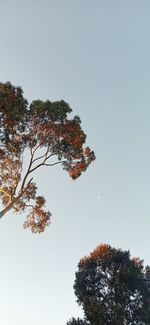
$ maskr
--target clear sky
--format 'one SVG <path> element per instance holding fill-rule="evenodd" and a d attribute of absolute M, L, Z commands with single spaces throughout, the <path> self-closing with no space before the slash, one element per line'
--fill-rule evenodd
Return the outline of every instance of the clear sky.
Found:
<path fill-rule="evenodd" d="M 94 149 L 97 159 L 80 179 L 72 181 L 60 167 L 43 170 L 34 174 L 39 186 L 39 193 L 47 198 L 47 206 L 53 214 L 51 226 L 42 235 L 32 235 L 30 231 L 22 229 L 24 215 L 15 215 L 10 212 L 0 222 L 0 325 L 65 325 L 71 316 L 79 316 L 83 314 L 77 305 L 73 290 L 74 275 L 80 258 L 87 254 L 102 242 L 123 249 L 130 249 L 132 256 L 138 256 L 144 260 L 146 264 L 150 264 L 149 250 L 150 208 L 149 192 L 150 184 L 150 44 L 149 40 L 150 30 L 150 2 L 145 0 L 46 0 L 0 0 L 0 70 L 1 82 L 11 81 L 15 85 L 19 85 L 23 88 L 25 97 L 30 101 L 36 99 L 65 100 L 71 105 L 74 114 L 81 116 L 83 128 L 87 134 L 87 145 Z"/>

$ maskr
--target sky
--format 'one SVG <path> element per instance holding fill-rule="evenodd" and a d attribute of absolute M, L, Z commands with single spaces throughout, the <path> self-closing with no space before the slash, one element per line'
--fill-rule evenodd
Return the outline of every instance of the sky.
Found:
<path fill-rule="evenodd" d="M 144 260 L 144 264 L 150 264 L 149 250 L 150 244 L 149 230 L 150 226 L 150 202 L 149 198 L 150 176 L 150 129 L 149 125 L 150 115 L 150 44 L 149 40 L 150 28 L 150 2 L 137 0 L 37 0 L 0 0 L 0 82 L 10 81 L 14 85 L 21 86 L 29 102 L 35 99 L 65 100 L 71 107 L 74 115 L 79 115 L 82 121 L 82 126 L 87 135 L 87 144 L 95 151 L 96 159 L 79 179 L 74 182 L 59 166 L 35 172 L 34 179 L 38 184 L 39 194 L 44 195 L 47 200 L 47 207 L 52 213 L 51 225 L 42 235 L 33 234 L 28 230 L 24 230 L 22 226 L 26 215 L 16 215 L 9 212 L 0 222 L 0 323 L 4 325 L 64 325 L 72 317 L 82 316 L 82 311 L 77 305 L 73 289 L 75 274 L 80 258 L 90 253 L 98 244 L 105 243 L 124 250 L 130 250 L 132 256 L 137 256 Z"/>

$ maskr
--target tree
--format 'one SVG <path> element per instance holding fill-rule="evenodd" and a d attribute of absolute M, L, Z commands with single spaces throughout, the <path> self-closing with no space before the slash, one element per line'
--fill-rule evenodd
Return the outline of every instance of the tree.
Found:
<path fill-rule="evenodd" d="M 56 165 L 61 164 L 64 170 L 67 171 L 72 179 L 76 179 L 86 170 L 89 165 L 95 158 L 94 152 L 88 147 L 84 147 L 86 136 L 81 127 L 81 119 L 77 116 L 69 119 L 68 116 L 72 111 L 69 105 L 64 100 L 52 102 L 48 100 L 44 101 L 40 100 L 36 100 L 29 104 L 23 96 L 23 92 L 21 87 L 15 87 L 9 82 L 5 83 L 0 83 L 0 194 L 4 208 L 0 213 L 0 219 L 11 209 L 16 213 L 28 210 L 30 210 L 24 225 L 25 228 L 30 227 L 33 232 L 42 232 L 50 223 L 51 213 L 44 210 L 45 202 L 44 196 L 37 196 L 37 186 L 33 180 L 33 175 L 34 171 L 44 166 L 49 167 Z M 29 157 L 28 166 L 26 172 L 24 169 L 24 156 Z"/>
<path fill-rule="evenodd" d="M 74 288 L 78 304 L 82 306 L 85 314 L 85 321 L 90 322 L 87 324 L 94 325 L 146 325 L 150 324 L 150 266 L 144 267 L 143 265 L 143 261 L 138 258 L 131 258 L 129 251 L 123 251 L 120 249 L 116 249 L 106 244 L 102 244 L 97 247 L 90 255 L 81 259 L 78 265 L 78 270 L 76 273 Z M 74 322 L 69 324 L 79 324 Z"/>
<path fill-rule="evenodd" d="M 71 320 L 67 322 L 67 325 L 91 325 L 89 323 L 85 321 L 78 318 L 79 319 L 72 318 Z"/>

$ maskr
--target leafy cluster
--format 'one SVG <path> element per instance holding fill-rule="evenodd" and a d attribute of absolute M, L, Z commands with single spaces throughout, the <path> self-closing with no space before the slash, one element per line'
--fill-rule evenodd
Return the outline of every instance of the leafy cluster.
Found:
<path fill-rule="evenodd" d="M 129 251 L 123 251 L 120 249 L 116 249 L 106 244 L 102 244 L 97 247 L 90 255 L 81 259 L 78 265 L 78 270 L 76 273 L 74 288 L 78 304 L 82 306 L 84 311 L 85 317 L 84 321 L 90 322 L 87 324 L 94 325 L 146 325 L 150 324 L 150 267 L 148 266 L 144 269 L 143 261 L 138 258 L 131 259 Z M 67 324 L 71 325 L 78 324 L 78 320 L 73 319 Z"/>
<path fill-rule="evenodd" d="M 85 321 L 81 319 L 77 318 L 79 319 L 72 318 L 71 320 L 67 322 L 67 325 L 90 325 L 90 323 L 85 320 Z"/>
<path fill-rule="evenodd" d="M 36 100 L 29 104 L 23 96 L 23 92 L 20 87 L 16 87 L 9 83 L 0 83 L 0 193 L 4 207 L 0 214 L 0 218 L 8 211 L 12 209 L 16 212 L 21 212 L 29 208 L 30 210 L 24 225 L 25 228 L 30 227 L 33 232 L 40 232 L 44 231 L 45 227 L 50 224 L 50 219 L 51 213 L 44 210 L 45 200 L 42 196 L 37 196 L 37 186 L 33 181 L 33 177 L 30 178 L 31 173 L 43 166 L 53 166 L 58 164 L 62 165 L 63 169 L 67 171 L 72 179 L 76 179 L 86 170 L 89 165 L 95 158 L 94 152 L 84 146 L 86 140 L 86 136 L 81 127 L 81 119 L 77 116 L 69 120 L 68 116 L 72 111 L 69 105 L 64 100 L 52 102 L 48 100 L 44 101 Z M 25 174 L 23 169 L 24 153 L 28 148 L 30 158 L 27 170 Z"/>

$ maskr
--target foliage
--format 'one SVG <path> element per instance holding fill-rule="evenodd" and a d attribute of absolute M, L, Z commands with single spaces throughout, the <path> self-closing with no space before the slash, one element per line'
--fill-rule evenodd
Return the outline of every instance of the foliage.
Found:
<path fill-rule="evenodd" d="M 129 251 L 123 251 L 120 249 L 116 249 L 106 244 L 102 244 L 97 247 L 90 255 L 81 259 L 78 265 L 74 287 L 78 304 L 83 307 L 85 318 L 92 325 L 130 325 L 134 324 L 139 325 L 146 325 L 150 324 L 150 267 L 148 266 L 144 269 L 143 261 L 138 258 L 133 258 L 131 259 Z"/>
<path fill-rule="evenodd" d="M 71 320 L 67 322 L 67 325 L 91 325 L 89 323 L 83 320 L 78 318 L 79 319 L 72 318 Z"/>
<path fill-rule="evenodd" d="M 68 104 L 64 100 L 52 102 L 48 100 L 44 101 L 36 100 L 29 104 L 23 96 L 22 88 L 13 86 L 10 82 L 5 83 L 0 83 L 0 193 L 4 207 L 0 214 L 1 218 L 5 213 L 11 209 L 15 212 L 19 212 L 26 211 L 29 207 L 30 211 L 24 225 L 25 228 L 30 227 L 33 232 L 42 232 L 50 223 L 51 213 L 44 210 L 45 200 L 42 196 L 37 196 L 37 186 L 30 175 L 39 168 L 45 166 L 53 166 L 61 163 L 64 170 L 67 171 L 72 179 L 76 179 L 86 170 L 89 165 L 95 158 L 94 152 L 87 147 L 84 147 L 86 136 L 81 127 L 81 119 L 77 116 L 69 120 L 68 116 L 72 111 Z M 23 166 L 24 160 L 24 153 L 28 149 L 30 157 L 27 170 L 25 173 Z"/>

